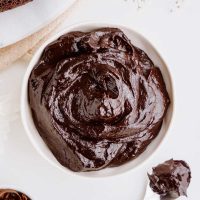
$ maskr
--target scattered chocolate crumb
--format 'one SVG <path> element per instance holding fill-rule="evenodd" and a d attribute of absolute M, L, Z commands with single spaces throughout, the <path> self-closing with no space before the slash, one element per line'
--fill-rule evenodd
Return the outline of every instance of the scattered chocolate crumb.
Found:
<path fill-rule="evenodd" d="M 171 0 L 169 3 L 170 8 L 169 12 L 170 10 L 170 14 L 171 13 L 181 8 L 182 8 L 182 7 L 186 0 Z M 147 2 L 149 0 L 130 0 L 131 1 L 136 5 L 137 10 L 139 10 L 143 8 Z M 130 1 L 128 0 L 123 0 L 126 2 Z"/>

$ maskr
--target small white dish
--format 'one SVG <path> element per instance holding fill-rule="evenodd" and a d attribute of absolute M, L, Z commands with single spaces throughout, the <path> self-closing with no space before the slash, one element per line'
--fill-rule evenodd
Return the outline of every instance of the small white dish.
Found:
<path fill-rule="evenodd" d="M 161 144 L 167 133 L 171 124 L 173 114 L 174 102 L 172 79 L 168 68 L 161 56 L 149 41 L 140 34 L 133 30 L 127 27 L 110 23 L 105 23 L 87 22 L 73 25 L 66 28 L 62 31 L 57 34 L 47 41 L 39 49 L 35 54 L 32 59 L 26 71 L 22 85 L 21 104 L 21 115 L 23 124 L 25 128 L 27 134 L 33 145 L 36 149 L 47 161 L 61 170 L 67 173 L 71 173 L 88 177 L 102 177 L 115 175 L 123 173 L 136 168 L 140 166 L 146 162 L 153 154 L 158 148 Z M 28 99 L 28 92 L 27 88 L 28 84 L 28 80 L 31 72 L 41 55 L 45 47 L 50 43 L 55 40 L 62 35 L 69 32 L 74 31 L 89 31 L 102 27 L 116 27 L 121 29 L 127 36 L 131 40 L 134 45 L 140 48 L 145 51 L 155 64 L 157 66 L 159 66 L 166 84 L 167 90 L 169 94 L 171 102 L 167 113 L 164 119 L 162 127 L 158 136 L 147 148 L 139 157 L 121 166 L 113 168 L 108 168 L 100 170 L 100 171 L 76 173 L 71 171 L 67 168 L 62 166 L 56 159 L 53 155 L 40 136 L 34 124 L 29 106 Z"/>

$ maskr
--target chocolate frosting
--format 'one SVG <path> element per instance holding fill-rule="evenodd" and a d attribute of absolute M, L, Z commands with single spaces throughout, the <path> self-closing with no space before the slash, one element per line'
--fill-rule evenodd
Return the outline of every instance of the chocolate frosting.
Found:
<path fill-rule="evenodd" d="M 151 187 L 153 191 L 157 193 L 163 197 L 169 197 L 176 198 L 182 195 L 183 195 L 187 196 L 187 192 L 186 192 L 190 182 L 191 178 L 191 173 L 190 169 L 188 165 L 185 161 L 179 160 L 175 160 L 171 159 L 153 168 L 153 170 L 152 175 L 148 175 L 150 180 L 150 187 Z"/>
<path fill-rule="evenodd" d="M 0 189 L 0 200 L 32 200 L 24 194 L 18 191 L 10 189 Z"/>
<path fill-rule="evenodd" d="M 103 28 L 89 32 L 72 32 L 64 35 L 46 47 L 39 61 L 33 69 L 29 79 L 29 98 L 30 106 L 35 124 L 41 136 L 60 163 L 74 171 L 84 171 L 97 170 L 110 166 L 118 166 L 134 158 L 144 151 L 148 145 L 157 135 L 160 129 L 170 101 L 162 75 L 160 71 L 143 51 L 132 45 L 130 41 L 122 31 L 116 28 Z"/>

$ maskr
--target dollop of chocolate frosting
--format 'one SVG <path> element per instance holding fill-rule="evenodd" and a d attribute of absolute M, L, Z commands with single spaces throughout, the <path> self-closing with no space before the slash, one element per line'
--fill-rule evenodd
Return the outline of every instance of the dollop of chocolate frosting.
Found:
<path fill-rule="evenodd" d="M 29 80 L 29 100 L 35 124 L 41 136 L 60 163 L 74 171 L 83 171 L 98 170 L 110 166 L 118 166 L 134 158 L 144 151 L 149 144 L 158 134 L 168 107 L 170 102 L 166 88 L 160 69 L 156 67 L 147 55 L 140 49 L 132 45 L 130 41 L 122 31 L 116 28 L 102 28 L 89 32 L 71 32 L 62 36 L 46 47 L 39 61 L 32 71 Z"/>
<path fill-rule="evenodd" d="M 175 160 L 171 159 L 153 168 L 153 170 L 152 175 L 148 175 L 150 180 L 150 186 L 154 192 L 162 196 L 164 200 L 165 197 L 177 198 L 182 195 L 183 195 L 187 196 L 187 189 L 190 183 L 191 177 L 191 173 L 190 169 L 188 165 L 185 161 L 181 160 Z"/>
<path fill-rule="evenodd" d="M 22 193 L 18 191 L 11 189 L 0 189 L 0 200 L 31 200 L 29 197 Z"/>

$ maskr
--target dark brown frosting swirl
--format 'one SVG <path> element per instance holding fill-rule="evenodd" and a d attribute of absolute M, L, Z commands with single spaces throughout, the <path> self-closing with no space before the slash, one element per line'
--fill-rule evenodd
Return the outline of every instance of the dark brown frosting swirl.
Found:
<path fill-rule="evenodd" d="M 187 189 L 190 183 L 191 177 L 191 172 L 189 166 L 185 161 L 181 160 L 175 160 L 171 159 L 153 168 L 153 170 L 152 175 L 148 175 L 150 180 L 150 185 L 153 191 L 157 193 L 163 197 L 163 199 L 171 197 L 172 198 L 177 198 L 182 195 L 188 196 L 187 195 Z"/>
<path fill-rule="evenodd" d="M 109 166 L 117 166 L 139 155 L 157 135 L 160 129 L 170 101 L 162 75 L 160 71 L 143 51 L 132 45 L 130 41 L 121 30 L 114 28 L 104 28 L 88 32 L 72 32 L 64 35 L 46 47 L 38 63 L 33 69 L 29 79 L 29 100 L 35 124 L 40 134 L 55 156 L 61 164 L 75 171 L 82 171 L 97 170 Z"/>
<path fill-rule="evenodd" d="M 18 191 L 11 189 L 0 189 L 0 200 L 31 200 L 29 197 L 22 193 Z"/>

